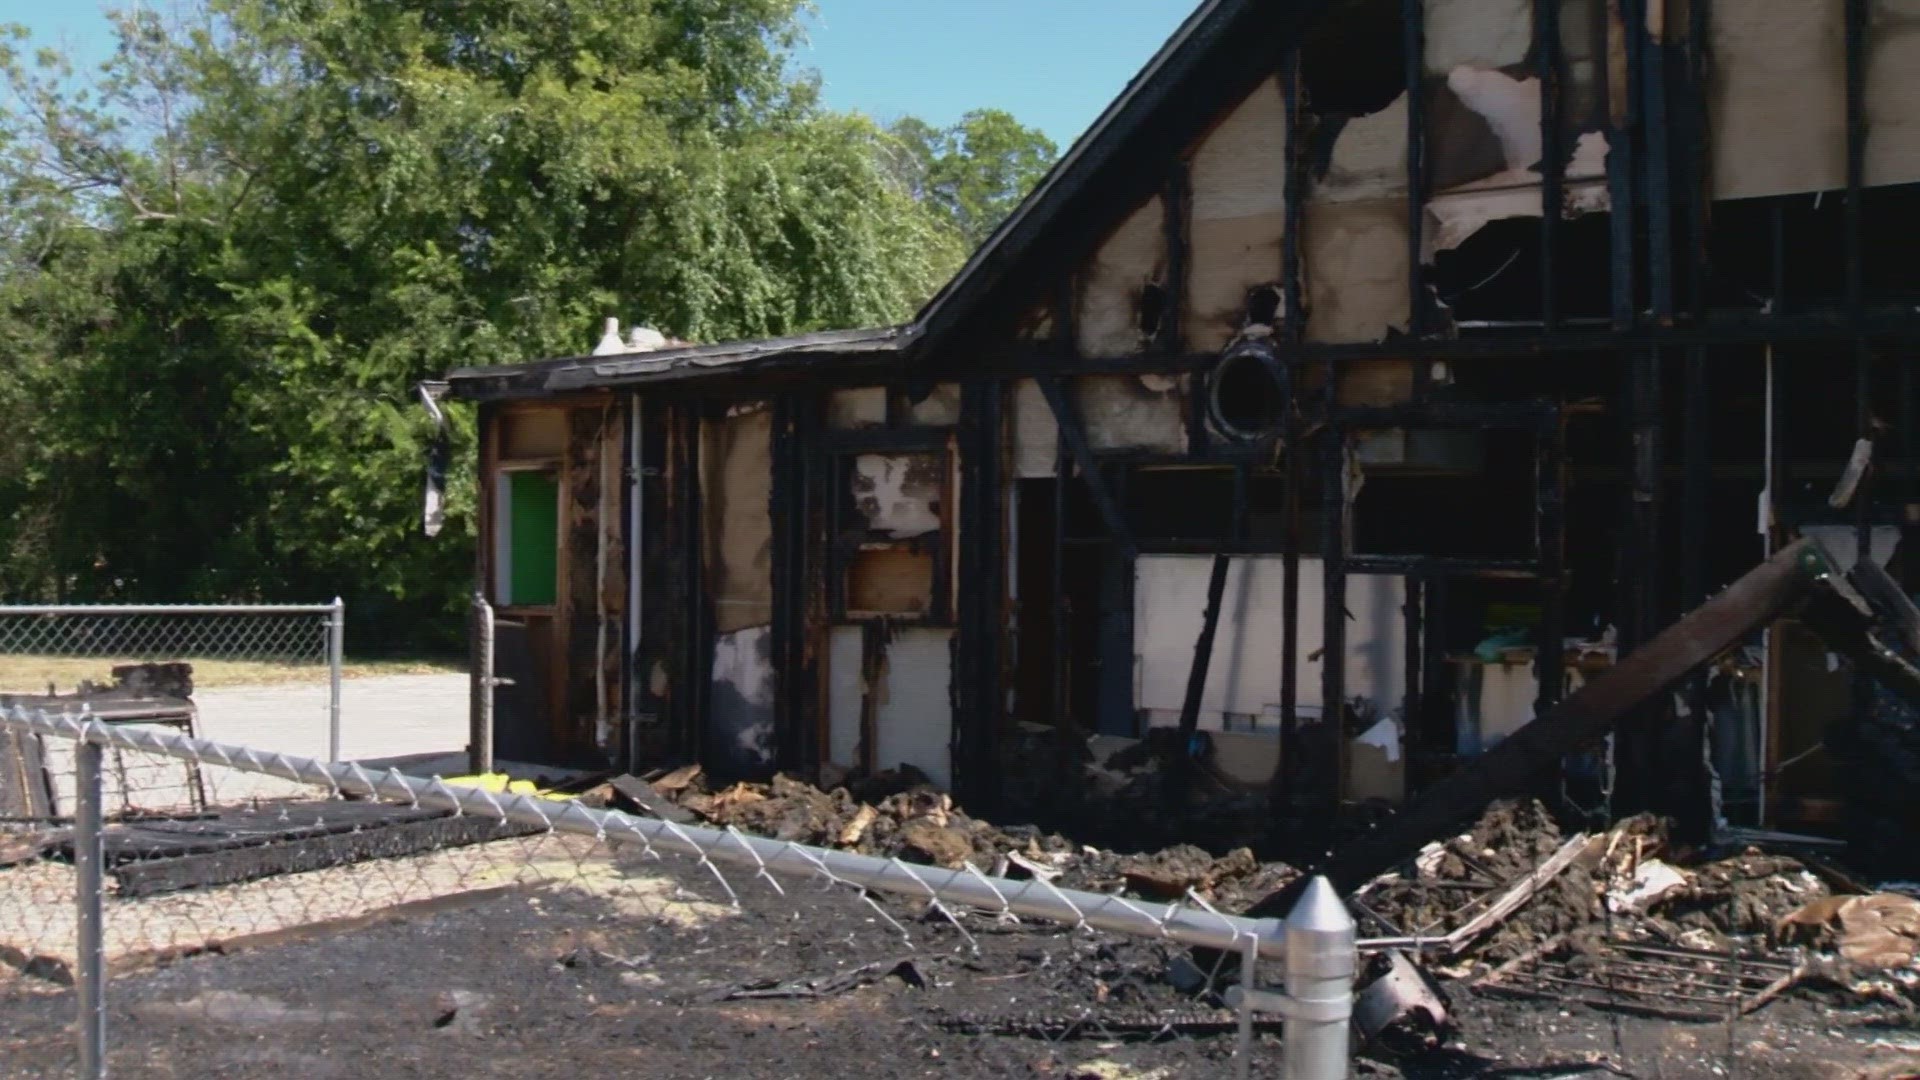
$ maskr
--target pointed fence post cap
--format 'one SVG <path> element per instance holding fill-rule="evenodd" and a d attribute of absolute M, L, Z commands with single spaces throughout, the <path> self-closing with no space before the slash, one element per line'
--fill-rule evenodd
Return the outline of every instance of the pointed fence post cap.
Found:
<path fill-rule="evenodd" d="M 1357 927 L 1350 913 L 1329 880 L 1324 875 L 1315 875 L 1286 918 L 1286 928 L 1291 931 L 1301 931 L 1351 934 Z"/>

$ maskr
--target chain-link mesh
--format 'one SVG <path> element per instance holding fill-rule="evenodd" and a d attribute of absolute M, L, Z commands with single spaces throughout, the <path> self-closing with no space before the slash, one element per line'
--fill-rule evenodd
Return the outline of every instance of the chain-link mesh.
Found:
<path fill-rule="evenodd" d="M 249 661 L 287 665 L 324 665 L 328 662 L 328 609 L 243 608 L 195 609 L 34 608 L 0 607 L 0 655 L 16 666 L 30 658 L 95 659 L 118 663 L 208 660 Z"/>
<path fill-rule="evenodd" d="M 774 1003 L 815 1002 L 826 1025 L 856 990 L 866 1008 L 967 977 L 974 993 L 920 1016 L 917 1054 L 938 1070 L 938 1031 L 1035 1037 L 1070 1060 L 1091 1056 L 1090 1033 L 1118 1040 L 1201 1030 L 1230 1035 L 1238 1023 L 1216 992 L 1167 998 L 1170 973 L 1194 945 L 1224 950 L 1202 981 L 1218 991 L 1226 953 L 1279 952 L 1277 926 L 1217 913 L 1195 894 L 1179 904 L 1062 889 L 1044 877 L 992 877 L 971 865 L 941 868 L 598 809 L 581 797 L 469 787 L 191 739 L 175 732 L 19 712 L 0 714 L 0 730 L 39 748 L 42 818 L 6 823 L 0 861 L 0 951 L 14 984 L 0 987 L 0 1044 L 35 1048 L 51 1075 L 70 1052 L 71 1035 L 28 1031 L 27 1016 L 69 1022 L 42 999 L 73 976 L 78 947 L 74 842 L 76 738 L 93 738 L 102 748 L 110 1059 L 187 1070 L 233 1064 L 234 1044 L 171 1041 L 171 1033 L 253 1031 L 252 1068 L 279 1064 L 326 1075 L 367 1076 L 361 1064 L 313 1059 L 307 1041 L 347 1054 L 412 1054 L 448 1035 L 515 1034 L 556 1049 L 550 1059 L 606 1066 L 630 1059 L 570 1047 L 582 1025 L 606 1033 L 606 1017 L 697 1010 L 685 1039 L 699 1044 L 698 1024 L 714 1024 L 718 1062 L 743 1063 L 740 1031 L 764 1026 Z M 612 1023 L 627 1038 L 655 1046 L 659 1035 Z M 408 1075 L 473 1075 L 449 1063 Z M 667 1049 L 701 1059 L 682 1041 Z M 1231 1039 L 1208 1052 L 1231 1054 Z"/>
<path fill-rule="evenodd" d="M 143 712 L 195 734 L 305 754 L 338 756 L 340 634 L 344 634 L 344 610 L 337 606 L 258 605 L 254 606 L 0 606 L 0 694 L 39 697 L 38 705 L 56 711 Z"/>

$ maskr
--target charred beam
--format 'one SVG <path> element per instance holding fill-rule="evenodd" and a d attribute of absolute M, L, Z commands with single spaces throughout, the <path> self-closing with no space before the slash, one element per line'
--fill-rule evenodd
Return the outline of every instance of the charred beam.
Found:
<path fill-rule="evenodd" d="M 970 802 L 990 807 L 999 795 L 995 764 L 1001 713 L 1001 654 L 1005 562 L 1000 439 L 1002 386 L 995 380 L 970 380 L 963 384 L 958 438 L 962 477 L 959 526 L 960 588 L 956 613 L 958 622 L 954 681 L 956 789 Z"/>
<path fill-rule="evenodd" d="M 1524 726 L 1481 757 L 1428 790 L 1379 833 L 1338 853 L 1328 872 L 1341 891 L 1349 891 L 1413 855 L 1423 843 L 1462 825 L 1494 799 L 1524 794 L 1542 781 L 1562 756 L 1601 739 L 1626 713 L 1685 678 L 1689 673 L 1806 599 L 1833 572 L 1811 542 L 1803 541 L 1786 548 L 1575 693 L 1548 714 Z M 1284 915 L 1283 898 L 1270 895 L 1248 913 L 1256 918 Z"/>
<path fill-rule="evenodd" d="M 1226 553 L 1217 553 L 1212 561 L 1202 628 L 1196 642 L 1179 722 L 1183 746 L 1188 745 L 1196 732 L 1199 712 L 1210 667 L 1231 558 Z M 1233 518 L 1231 529 L 1235 540 L 1243 539 L 1246 531 L 1248 470 L 1242 466 L 1235 470 Z"/>
<path fill-rule="evenodd" d="M 1558 412 L 1541 425 L 1536 471 L 1536 541 L 1540 572 L 1541 618 L 1537 636 L 1538 695 L 1534 715 L 1544 716 L 1561 701 L 1564 682 L 1563 652 L 1565 636 L 1566 583 L 1565 578 L 1565 516 L 1566 510 L 1565 419 Z"/>
<path fill-rule="evenodd" d="M 1128 560 L 1136 558 L 1138 550 L 1121 510 L 1100 468 L 1100 464 L 1091 448 L 1080 415 L 1061 378 L 1049 375 L 1038 381 L 1070 452 L 1088 487 L 1089 493 L 1110 535 Z"/>
<path fill-rule="evenodd" d="M 1560 25 L 1561 0 L 1534 0 L 1533 8 L 1537 74 L 1541 84 L 1542 204 L 1539 271 L 1542 291 L 1541 319 L 1548 330 L 1556 329 L 1559 323 L 1556 266 L 1559 223 L 1562 215 L 1565 154 L 1562 139 L 1563 74 L 1565 67 Z"/>
<path fill-rule="evenodd" d="M 1426 146 L 1424 89 L 1425 79 L 1425 5 L 1423 0 L 1402 0 L 1402 23 L 1405 70 L 1405 91 L 1408 96 L 1406 143 L 1408 250 L 1409 327 L 1412 333 L 1418 335 L 1426 329 L 1425 279 L 1422 246 L 1426 192 L 1425 157 Z"/>

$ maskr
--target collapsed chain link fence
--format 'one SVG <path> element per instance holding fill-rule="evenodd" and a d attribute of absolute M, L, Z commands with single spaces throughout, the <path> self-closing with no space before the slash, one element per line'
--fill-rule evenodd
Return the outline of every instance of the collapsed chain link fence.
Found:
<path fill-rule="evenodd" d="M 1016 965 L 1004 1000 L 1044 1002 L 1037 988 L 1056 982 L 1077 999 L 1105 1002 L 1193 946 L 1218 951 L 1208 978 L 1282 959 L 1289 991 L 1318 989 L 1301 1000 L 1271 993 L 1248 994 L 1237 1015 L 1218 998 L 1207 1022 L 1240 1031 L 1239 1060 L 1247 1068 L 1256 1008 L 1286 1016 L 1288 1059 L 1317 1049 L 1319 1065 L 1288 1075 L 1346 1076 L 1353 924 L 1334 900 L 1343 931 L 1227 916 L 1193 893 L 1181 904 L 1057 888 L 1044 874 L 1020 879 L 987 875 L 969 864 L 949 869 L 606 810 L 548 792 L 470 787 L 196 739 L 169 730 L 17 709 L 0 710 L 1 799 L 35 784 L 48 813 L 0 820 L 0 1017 L 0 1050 L 20 1061 L 71 1062 L 73 1009 L 81 1014 L 80 1075 L 103 1075 L 106 1061 L 148 1063 L 157 1052 L 181 1070 L 233 1059 L 235 1046 L 141 1044 L 155 1024 L 245 1027 L 267 1042 L 245 1064 L 323 1074 L 326 1054 L 381 1053 L 445 1028 L 474 1033 L 504 1029 L 559 1047 L 580 1016 L 528 985 L 559 971 L 599 988 L 585 999 L 600 1010 L 628 1008 L 696 972 L 700 1001 L 751 1004 L 766 998 L 819 997 L 880 981 L 936 982 L 947 967 L 995 954 Z M 1000 1017 L 1064 1039 L 1074 1026 L 1101 1023 L 1086 1015 Z M 765 957 L 788 957 L 829 969 L 809 979 L 765 980 Z M 762 943 L 726 946 L 727 920 L 753 921 Z M 431 994 L 395 990 L 425 974 L 436 984 Z M 168 960 L 219 953 L 217 964 L 170 965 Z M 121 977 L 138 972 L 141 989 L 120 996 Z M 1128 960 L 1126 947 L 1159 949 L 1147 961 Z M 1193 1018 L 1160 1017 L 1168 1031 Z"/>
<path fill-rule="evenodd" d="M 193 697 L 193 716 L 177 721 L 192 734 L 211 734 L 252 745 L 325 754 L 329 760 L 339 760 L 344 606 L 338 599 L 327 605 L 130 606 L 0 606 L 0 695 L 71 695 L 80 690 Z M 193 667 L 189 681 L 125 670 L 136 665 L 186 663 Z M 294 722 L 303 709 L 312 722 Z"/>

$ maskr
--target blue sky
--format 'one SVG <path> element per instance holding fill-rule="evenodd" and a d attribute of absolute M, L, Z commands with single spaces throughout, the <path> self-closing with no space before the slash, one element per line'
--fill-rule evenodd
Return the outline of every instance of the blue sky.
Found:
<path fill-rule="evenodd" d="M 1196 5 L 1199 0 L 817 0 L 817 13 L 809 21 L 810 45 L 795 60 L 822 73 L 827 103 L 839 109 L 858 109 L 885 121 L 909 113 L 943 126 L 976 107 L 999 107 L 1045 132 L 1065 148 L 1099 113 Z M 104 59 L 111 51 L 110 31 L 102 12 L 111 5 L 92 0 L 0 0 L 0 22 L 23 22 L 34 32 L 37 43 L 64 45 L 82 65 Z"/>

